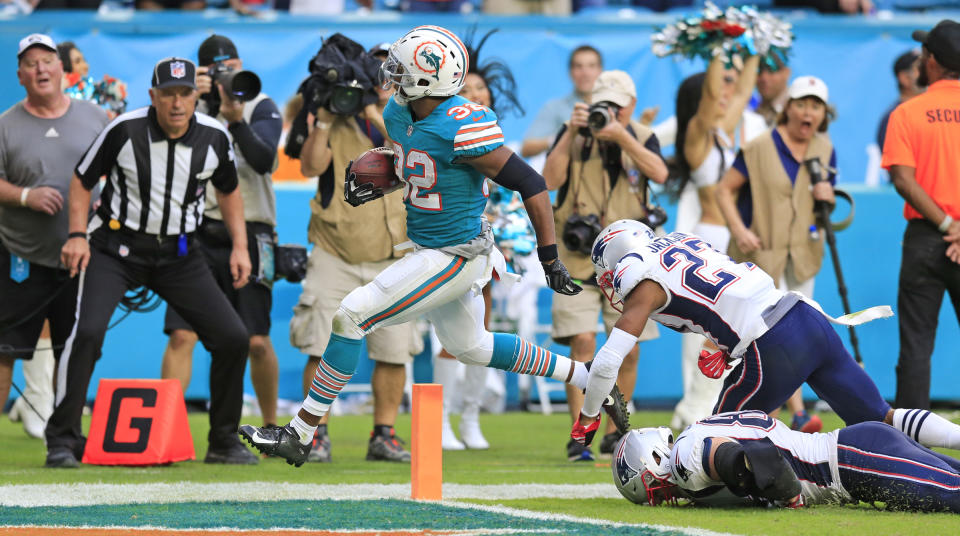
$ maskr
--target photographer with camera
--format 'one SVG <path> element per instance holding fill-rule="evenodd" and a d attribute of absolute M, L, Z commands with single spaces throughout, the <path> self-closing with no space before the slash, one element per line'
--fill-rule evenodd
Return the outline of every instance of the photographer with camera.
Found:
<path fill-rule="evenodd" d="M 276 424 L 278 381 L 277 357 L 269 336 L 273 275 L 282 275 L 274 265 L 276 206 L 271 174 L 274 169 L 282 122 L 277 105 L 265 94 L 259 92 L 260 82 L 254 73 L 242 70 L 242 62 L 232 41 L 224 36 L 211 35 L 198 48 L 197 90 L 200 96 L 197 109 L 214 117 L 226 126 L 232 136 L 247 233 L 248 252 L 253 265 L 250 283 L 238 289 L 233 288 L 229 270 L 231 242 L 215 195 L 207 191 L 203 222 L 197 234 L 200 248 L 218 283 L 243 321 L 249 336 L 249 354 L 251 378 L 265 424 Z M 185 392 L 191 379 L 193 350 L 199 338 L 193 328 L 170 307 L 167 307 L 164 330 L 170 337 L 164 354 L 161 373 L 163 378 L 178 378 Z"/>
<path fill-rule="evenodd" d="M 562 230 L 561 260 L 573 276 L 583 282 L 583 292 L 574 296 L 557 295 L 553 297 L 552 316 L 552 338 L 559 343 L 571 345 L 571 360 L 586 362 L 593 358 L 596 344 L 595 329 L 601 310 L 606 331 L 610 331 L 618 316 L 595 282 L 591 254 L 593 241 L 606 224 L 621 219 L 639 219 L 655 229 L 667 219 L 661 208 L 647 206 L 647 180 L 664 183 L 669 173 L 660 152 L 659 142 L 651 130 L 632 119 L 636 104 L 636 88 L 628 74 L 622 71 L 605 71 L 597 78 L 589 99 L 592 105 L 576 103 L 569 122 L 562 127 L 547 158 L 543 173 L 549 189 L 559 189 L 554 212 L 556 229 Z M 635 383 L 638 352 L 635 348 L 625 359 L 617 383 L 624 396 L 631 397 Z M 593 459 L 592 451 L 572 439 L 567 445 L 568 458 L 572 461 Z M 567 386 L 567 399 L 572 420 L 577 420 L 583 400 L 581 391 Z M 602 453 L 611 452 L 619 436 L 610 420 L 600 448 Z M 649 322 L 639 340 L 649 340 L 657 336 L 657 328 Z"/>
<path fill-rule="evenodd" d="M 343 174 L 352 160 L 369 149 L 385 146 L 382 112 L 392 93 L 369 81 L 345 80 L 336 85 L 326 73 L 335 70 L 341 74 L 353 69 L 360 71 L 374 58 L 376 68 L 385 59 L 389 44 L 379 45 L 366 53 L 354 43 L 331 35 L 316 58 L 336 58 L 335 51 L 343 51 L 341 63 L 331 62 L 321 69 L 317 60 L 310 65 L 324 76 L 312 94 L 304 95 L 305 105 L 315 107 L 306 118 L 308 132 L 300 153 L 301 171 L 305 177 L 318 177 L 318 191 L 310 203 L 312 212 L 307 236 L 313 245 L 303 289 L 290 324 L 291 343 L 309 356 L 304 368 L 303 380 L 304 396 L 308 396 L 331 333 L 333 318 L 343 298 L 354 289 L 370 282 L 379 273 L 404 255 L 394 247 L 407 241 L 403 195 L 391 195 L 354 207 L 345 200 Z M 394 426 L 402 400 L 406 374 L 405 365 L 411 362 L 412 328 L 408 323 L 381 328 L 367 337 L 369 357 L 375 362 L 371 380 L 374 403 L 374 425 L 365 459 L 409 463 L 410 454 L 395 436 Z M 327 414 L 321 420 L 307 460 L 313 462 L 329 462 L 331 458 Z M 362 106 L 368 95 L 375 95 L 376 101 Z"/>

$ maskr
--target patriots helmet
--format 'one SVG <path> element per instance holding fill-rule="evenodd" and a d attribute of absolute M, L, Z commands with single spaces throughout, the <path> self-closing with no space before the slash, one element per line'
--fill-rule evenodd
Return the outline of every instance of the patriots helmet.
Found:
<path fill-rule="evenodd" d="M 657 237 L 647 225 L 635 220 L 623 219 L 612 223 L 600 232 L 594 242 L 591 256 L 595 271 L 598 284 L 614 308 L 622 312 L 621 304 L 615 299 L 613 271 L 622 258 L 629 253 L 634 252 L 645 246 Z"/>
<path fill-rule="evenodd" d="M 442 97 L 456 95 L 462 88 L 469 65 L 469 53 L 460 39 L 452 32 L 441 27 L 427 25 L 414 28 L 390 46 L 387 59 L 381 66 L 381 79 L 384 90 L 396 85 L 395 99 L 402 104 L 427 96 Z"/>
<path fill-rule="evenodd" d="M 649 503 L 652 507 L 662 502 L 676 503 L 677 499 L 676 485 L 669 480 L 671 474 L 669 461 L 673 437 L 672 431 L 666 427 L 634 429 L 623 436 L 615 447 L 611 466 L 616 487 L 625 498 L 636 504 Z"/>

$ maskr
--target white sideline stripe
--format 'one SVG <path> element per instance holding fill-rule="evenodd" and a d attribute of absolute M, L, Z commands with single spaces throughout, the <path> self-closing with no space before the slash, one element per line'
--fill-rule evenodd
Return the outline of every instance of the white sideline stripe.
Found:
<path fill-rule="evenodd" d="M 0 506 L 34 507 L 47 506 L 82 506 L 112 504 L 169 503 L 227 501 L 250 501 L 311 500 L 336 499 L 342 500 L 409 499 L 411 491 L 410 484 L 302 484 L 271 482 L 216 483 L 180 483 L 112 484 L 92 483 L 16 485 L 0 485 Z M 588 499 L 599 498 L 622 498 L 612 483 L 608 484 L 520 484 L 484 485 L 443 484 L 444 499 L 476 499 L 499 500 L 542 498 Z M 264 489 L 270 489 L 270 497 L 265 496 Z"/>
<path fill-rule="evenodd" d="M 379 531 L 391 533 L 395 532 L 416 534 L 421 533 L 427 534 L 439 532 L 464 536 L 479 535 L 496 535 L 562 533 L 560 529 L 488 529 L 484 528 L 470 529 L 437 529 L 407 528 L 385 529 L 381 528 L 367 529 L 308 529 L 300 527 L 275 527 L 254 529 L 230 527 L 200 528 L 171 528 L 160 526 L 145 525 L 141 526 L 131 526 L 113 525 L 109 526 L 79 525 L 2 525 L 3 528 L 88 529 L 111 530 L 120 530 L 129 531 L 135 536 L 137 531 L 196 532 L 224 533 L 229 534 L 252 532 L 275 532 L 286 531 L 307 534 L 313 533 L 320 534 L 327 534 L 374 533 Z"/>

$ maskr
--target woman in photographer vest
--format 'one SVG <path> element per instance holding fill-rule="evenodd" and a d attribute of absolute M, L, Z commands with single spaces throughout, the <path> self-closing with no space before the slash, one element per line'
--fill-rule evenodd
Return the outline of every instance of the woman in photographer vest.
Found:
<path fill-rule="evenodd" d="M 762 117 L 746 109 L 756 81 L 759 57 L 753 56 L 746 60 L 742 73 L 727 68 L 720 57 L 711 61 L 706 72 L 693 75 L 685 79 L 678 89 L 676 99 L 677 134 L 675 148 L 676 167 L 670 185 L 678 194 L 688 188 L 696 189 L 698 202 L 696 206 L 699 216 L 693 228 L 681 228 L 679 218 L 677 231 L 693 233 L 705 239 L 716 250 L 725 252 L 730 235 L 713 195 L 717 183 L 733 162 L 737 147 L 756 137 L 767 129 Z M 684 395 L 675 408 L 671 427 L 681 429 L 711 414 L 722 384 L 701 374 L 697 367 L 698 359 L 706 338 L 693 333 L 682 335 L 681 359 Z M 713 353 L 712 343 L 706 343 Z"/>
<path fill-rule="evenodd" d="M 556 229 L 565 236 L 559 245 L 560 259 L 585 288 L 576 296 L 554 296 L 552 308 L 552 338 L 559 343 L 571 345 L 571 359 L 585 362 L 593 359 L 596 347 L 595 334 L 598 317 L 602 310 L 605 329 L 609 332 L 620 315 L 611 306 L 595 282 L 595 275 L 590 253 L 594 238 L 606 224 L 621 219 L 643 219 L 649 214 L 646 201 L 647 179 L 663 184 L 667 177 L 667 169 L 660 152 L 659 142 L 651 130 L 632 119 L 636 103 L 636 89 L 629 75 L 621 71 L 605 71 L 596 81 L 589 101 L 595 104 L 605 103 L 613 116 L 604 127 L 595 131 L 587 129 L 588 107 L 581 103 L 576 104 L 569 122 L 564 125 L 548 155 L 543 173 L 550 190 L 559 188 L 554 211 Z M 637 348 L 626 357 L 616 384 L 626 396 L 631 396 L 636 379 Z M 567 399 L 573 422 L 578 418 L 584 396 L 576 389 L 567 388 Z M 570 461 L 593 459 L 592 452 L 572 439 L 567 446 Z M 608 420 L 607 432 L 600 446 L 601 452 L 611 452 L 619 436 Z M 655 324 L 649 322 L 639 340 L 650 340 L 658 335 Z M 569 240 L 572 234 L 579 235 L 580 248 Z M 595 217 L 597 222 L 591 227 L 583 221 Z"/>
<path fill-rule="evenodd" d="M 443 450 L 484 450 L 489 448 L 489 444 L 483 435 L 478 418 L 487 383 L 488 367 L 464 364 L 441 347 L 434 357 L 433 364 L 434 381 L 443 385 L 442 446 Z M 491 109 L 500 117 L 512 111 L 521 116 L 525 113 L 517 98 L 516 82 L 508 66 L 499 59 L 492 58 L 481 63 L 479 53 L 486 40 L 498 30 L 488 31 L 474 47 L 476 27 L 473 27 L 464 39 L 470 63 L 460 96 Z M 491 281 L 483 289 L 484 309 L 484 327 L 488 329 L 492 310 Z M 457 405 L 457 397 L 461 403 L 460 439 L 454 432 L 449 420 L 449 412 Z M 488 178 L 486 185 L 491 191 L 499 187 Z M 434 338 L 435 349 L 440 346 L 439 339 Z"/>
<path fill-rule="evenodd" d="M 803 162 L 813 158 L 819 159 L 823 168 L 834 170 L 836 165 L 836 154 L 826 132 L 832 113 L 828 106 L 828 88 L 821 79 L 805 75 L 794 80 L 789 89 L 789 99 L 779 117 L 776 127 L 744 146 L 716 188 L 716 199 L 733 235 L 727 253 L 738 262 L 750 261 L 768 273 L 782 290 L 795 290 L 808 297 L 813 296 L 814 278 L 820 268 L 823 255 L 823 238 L 814 235 L 815 223 L 814 204 L 816 200 L 834 203 L 833 186 L 836 174 L 832 171 L 825 181 L 815 183 Z M 788 407 L 795 413 L 792 428 L 808 432 L 818 431 L 822 425 L 815 415 L 803 425 L 802 400 L 799 390 L 788 402 Z"/>

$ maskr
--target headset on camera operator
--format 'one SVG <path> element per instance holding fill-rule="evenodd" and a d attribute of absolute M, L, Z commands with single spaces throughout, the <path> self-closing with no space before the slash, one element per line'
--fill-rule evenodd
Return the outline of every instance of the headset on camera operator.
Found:
<path fill-rule="evenodd" d="M 618 316 L 594 282 L 594 271 L 590 253 L 594 239 L 604 226 L 619 219 L 638 219 L 655 228 L 663 224 L 666 219 L 663 209 L 647 207 L 647 180 L 663 183 L 667 179 L 668 171 L 660 152 L 659 142 L 650 129 L 631 119 L 636 103 L 636 88 L 628 74 L 621 71 L 605 71 L 596 80 L 590 99 L 592 106 L 576 103 L 570 120 L 561 130 L 547 158 L 543 174 L 550 189 L 559 189 L 554 212 L 556 228 L 562 232 L 560 259 L 568 268 L 572 276 L 585 282 L 584 291 L 575 296 L 554 295 L 552 336 L 558 343 L 571 345 L 571 359 L 588 362 L 594 356 L 596 320 L 602 309 L 606 330 L 611 329 Z M 635 379 L 636 352 L 631 356 L 634 367 L 623 366 L 621 391 L 630 397 Z M 579 414 L 582 396 L 578 390 L 567 389 L 567 393 L 572 419 Z M 571 442 L 568 446 L 569 459 L 590 459 L 588 454 L 579 443 Z M 601 453 L 610 450 L 618 437 L 610 427 L 601 447 Z M 656 328 L 651 322 L 639 340 L 647 340 L 657 336 Z"/>
<path fill-rule="evenodd" d="M 272 303 L 272 282 L 277 275 L 285 275 L 274 261 L 282 256 L 275 253 L 276 204 L 271 175 L 274 168 L 282 123 L 277 105 L 265 94 L 260 92 L 260 80 L 254 73 L 242 70 L 242 61 L 232 40 L 220 35 L 213 35 L 202 42 L 198 50 L 197 87 L 200 97 L 196 109 L 216 117 L 231 133 L 237 164 L 238 186 L 243 202 L 248 250 L 252 266 L 251 280 L 256 283 L 235 290 L 229 278 L 229 257 L 232 243 L 211 185 L 207 185 L 204 218 L 197 235 L 204 256 L 220 287 L 242 319 L 250 338 L 251 376 L 265 423 L 275 425 L 278 381 L 277 360 L 269 335 Z M 193 350 L 198 339 L 194 329 L 170 307 L 167 307 L 164 331 L 171 336 L 163 358 L 162 377 L 179 379 L 185 391 L 190 382 Z"/>
<path fill-rule="evenodd" d="M 324 46 L 311 63 L 312 76 L 301 86 L 306 108 L 312 108 L 304 123 L 308 133 L 300 151 L 301 171 L 307 177 L 318 176 L 318 192 L 310 202 L 311 214 L 307 237 L 314 245 L 303 289 L 291 323 L 291 343 L 309 357 L 304 366 L 304 396 L 308 395 L 332 328 L 333 317 L 343 298 L 354 289 L 370 282 L 377 274 L 403 255 L 394 247 L 407 241 L 405 211 L 402 195 L 387 195 L 355 207 L 344 195 L 344 173 L 350 162 L 367 150 L 384 146 L 386 139 L 382 111 L 392 93 L 376 84 L 376 74 L 389 49 L 389 43 L 379 45 L 367 52 L 356 43 L 338 34 L 327 39 Z M 402 324 L 382 328 L 370 334 L 367 340 L 370 357 L 373 361 L 374 429 L 368 444 L 367 460 L 410 462 L 410 454 L 395 440 L 393 428 L 403 395 L 406 363 L 412 362 L 410 325 Z M 331 446 L 324 415 L 308 457 L 310 462 L 329 462 Z"/>

